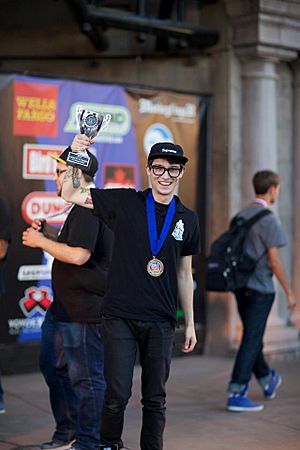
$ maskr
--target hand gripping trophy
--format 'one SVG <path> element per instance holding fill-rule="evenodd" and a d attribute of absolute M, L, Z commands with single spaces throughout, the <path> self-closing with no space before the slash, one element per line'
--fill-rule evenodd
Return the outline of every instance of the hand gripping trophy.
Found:
<path fill-rule="evenodd" d="M 81 134 L 84 134 L 92 140 L 96 137 L 99 132 L 104 130 L 109 123 L 111 119 L 111 115 L 107 114 L 104 116 L 96 112 L 91 111 L 83 109 L 82 105 L 78 105 L 76 109 L 76 120 Z M 67 159 L 67 164 L 74 167 L 72 179 L 74 188 L 78 188 L 80 184 L 78 169 L 89 169 L 91 163 L 91 159 L 86 150 L 85 152 L 70 152 Z"/>

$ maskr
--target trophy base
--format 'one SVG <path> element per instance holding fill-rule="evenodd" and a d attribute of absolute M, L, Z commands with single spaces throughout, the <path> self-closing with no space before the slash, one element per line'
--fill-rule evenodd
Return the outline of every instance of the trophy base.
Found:
<path fill-rule="evenodd" d="M 91 159 L 88 155 L 87 153 L 86 153 L 69 152 L 66 163 L 71 166 L 85 170 L 89 170 L 91 165 Z"/>

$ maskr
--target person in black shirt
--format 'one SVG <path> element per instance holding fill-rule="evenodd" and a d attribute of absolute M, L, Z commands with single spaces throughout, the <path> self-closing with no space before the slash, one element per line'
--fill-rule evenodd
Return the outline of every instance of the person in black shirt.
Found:
<path fill-rule="evenodd" d="M 192 352 L 196 343 L 193 314 L 193 283 L 191 267 L 192 255 L 199 252 L 199 228 L 196 214 L 184 206 L 174 194 L 180 180 L 183 176 L 187 160 L 181 147 L 172 143 L 158 143 L 153 146 L 148 157 L 147 173 L 150 178 L 152 188 L 140 193 L 132 189 L 73 189 L 72 178 L 73 168 L 69 167 L 64 180 L 62 194 L 66 200 L 94 209 L 94 213 L 103 220 L 114 232 L 114 247 L 108 286 L 102 306 L 105 355 L 105 375 L 107 387 L 102 419 L 101 440 L 103 449 L 122 448 L 122 434 L 125 408 L 131 393 L 133 371 L 138 347 L 142 371 L 142 391 L 143 421 L 140 440 L 141 450 L 161 450 L 165 423 L 165 402 L 166 396 L 165 385 L 169 375 L 177 307 L 177 298 L 179 294 L 185 318 L 185 341 L 182 348 L 183 352 Z M 70 148 L 74 151 L 83 151 L 91 143 L 85 135 L 76 135 Z"/>
<path fill-rule="evenodd" d="M 89 210 L 69 204 L 68 216 L 56 240 L 53 240 L 53 230 L 44 222 L 37 220 L 23 234 L 23 244 L 30 247 L 39 248 L 53 256 L 52 281 L 54 300 L 47 312 L 42 327 L 40 362 L 41 370 L 49 387 L 51 405 L 56 423 L 56 428 L 51 441 L 43 444 L 42 449 L 61 449 L 69 447 L 78 450 L 99 450 L 101 414 L 106 385 L 103 370 L 103 343 L 100 326 L 101 319 L 100 310 L 105 290 L 112 250 L 112 231 Z M 64 151 L 57 161 L 56 180 L 59 197 L 61 193 L 62 181 L 67 168 L 65 163 L 69 151 Z M 93 178 L 98 167 L 97 159 L 91 154 L 92 166 L 83 173 L 82 184 L 86 187 L 94 186 Z M 74 445 L 70 446 L 75 438 Z"/>
<path fill-rule="evenodd" d="M 8 206 L 0 196 L 0 299 L 4 292 L 4 266 L 7 255 L 8 246 L 11 240 L 11 219 L 10 212 Z M 0 415 L 6 412 L 5 408 L 3 388 L 1 382 L 1 373 L 0 376 Z"/>

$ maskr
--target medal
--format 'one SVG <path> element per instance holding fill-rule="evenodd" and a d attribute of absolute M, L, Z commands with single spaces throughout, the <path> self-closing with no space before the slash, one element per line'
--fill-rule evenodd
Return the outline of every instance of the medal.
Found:
<path fill-rule="evenodd" d="M 150 260 L 147 265 L 147 271 L 151 276 L 156 277 L 160 276 L 163 273 L 164 269 L 164 265 L 162 261 L 154 257 Z"/>
<path fill-rule="evenodd" d="M 151 260 L 147 263 L 147 270 L 148 274 L 154 277 L 159 277 L 164 271 L 164 265 L 162 261 L 156 257 L 163 245 L 167 237 L 175 212 L 176 207 L 175 198 L 173 197 L 168 207 L 168 209 L 162 229 L 159 238 L 157 235 L 157 228 L 155 210 L 154 200 L 153 195 L 150 189 L 147 194 L 146 201 L 146 206 L 148 226 L 148 232 L 151 251 L 153 256 Z"/>

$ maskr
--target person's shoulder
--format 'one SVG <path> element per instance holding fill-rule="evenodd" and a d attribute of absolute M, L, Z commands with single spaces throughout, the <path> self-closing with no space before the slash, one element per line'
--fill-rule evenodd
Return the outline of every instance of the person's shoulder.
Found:
<path fill-rule="evenodd" d="M 193 210 L 185 206 L 181 201 L 179 197 L 175 196 L 176 201 L 177 205 L 177 212 L 185 213 L 186 214 L 192 217 L 192 216 L 197 217 L 197 213 Z"/>
<path fill-rule="evenodd" d="M 131 188 L 99 188 L 95 187 L 97 188 L 91 188 L 91 193 L 96 196 L 107 196 L 118 197 L 123 198 L 129 196 L 134 196 L 138 194 L 138 193 L 135 189 Z"/>
<path fill-rule="evenodd" d="M 268 213 L 262 216 L 254 225 L 255 229 L 266 229 L 266 230 L 270 227 L 281 226 L 279 220 L 277 216 L 271 209 L 267 209 Z M 242 209 L 238 212 L 237 217 L 240 217 L 246 220 L 252 219 L 255 216 L 263 211 L 266 211 L 266 209 L 263 205 L 259 205 L 249 204 Z"/>
<path fill-rule="evenodd" d="M 94 214 L 93 210 L 79 205 L 74 205 L 72 209 L 69 214 L 69 217 L 84 218 L 89 218 L 96 217 Z"/>
<path fill-rule="evenodd" d="M 191 230 L 199 229 L 199 221 L 198 214 L 193 210 L 187 207 L 182 203 L 178 197 L 176 197 L 177 203 L 177 209 L 176 207 L 177 212 L 184 222 L 185 223 L 189 226 Z"/>

